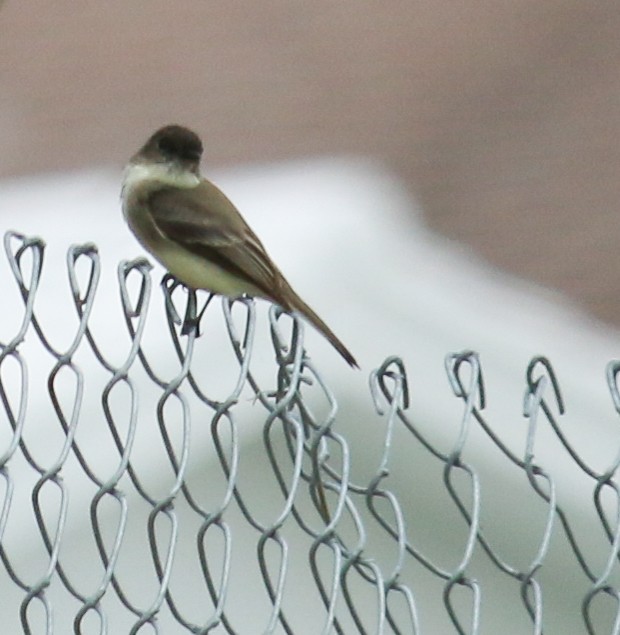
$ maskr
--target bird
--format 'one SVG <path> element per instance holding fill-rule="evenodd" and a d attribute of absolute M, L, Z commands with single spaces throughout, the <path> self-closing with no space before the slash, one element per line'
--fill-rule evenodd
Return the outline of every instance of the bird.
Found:
<path fill-rule="evenodd" d="M 227 196 L 215 185 L 201 175 L 200 169 L 203 147 L 200 137 L 188 128 L 174 124 L 165 126 L 156 131 L 130 159 L 124 170 L 121 194 L 123 215 L 129 227 L 139 242 L 177 279 L 192 290 L 203 289 L 232 299 L 246 296 L 262 298 L 278 305 L 287 312 L 301 315 L 325 337 L 352 368 L 359 368 L 357 361 L 349 350 L 327 325 L 293 289 L 268 254 L 262 243 Z"/>

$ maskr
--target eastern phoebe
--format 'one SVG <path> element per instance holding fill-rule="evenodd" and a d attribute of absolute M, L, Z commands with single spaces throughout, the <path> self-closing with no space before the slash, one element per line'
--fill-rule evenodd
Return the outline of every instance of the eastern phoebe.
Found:
<path fill-rule="evenodd" d="M 287 311 L 299 313 L 321 332 L 352 367 L 358 367 L 356 360 L 345 346 L 319 317 L 294 291 L 270 258 L 261 242 L 244 220 L 232 202 L 213 184 L 201 176 L 199 166 L 203 148 L 200 138 L 188 129 L 175 124 L 159 129 L 130 160 L 125 169 L 121 195 L 125 219 L 140 243 L 173 275 L 191 289 L 203 289 L 232 298 L 245 295 L 261 297 L 277 304 Z"/>

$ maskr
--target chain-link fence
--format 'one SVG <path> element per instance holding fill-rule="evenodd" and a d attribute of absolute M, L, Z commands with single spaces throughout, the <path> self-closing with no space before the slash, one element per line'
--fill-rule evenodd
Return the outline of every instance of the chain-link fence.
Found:
<path fill-rule="evenodd" d="M 415 400 L 403 362 L 394 356 L 370 373 L 370 400 L 343 404 L 305 352 L 302 325 L 273 306 L 269 311 L 271 349 L 261 348 L 257 314 L 253 300 L 212 302 L 201 323 L 202 336 L 180 334 L 188 293 L 166 278 L 161 303 L 144 260 L 120 263 L 118 278 L 124 327 L 115 322 L 111 303 L 96 306 L 101 263 L 94 245 L 72 247 L 67 258 L 73 318 L 45 324 L 49 306 L 37 304 L 45 251 L 42 241 L 9 231 L 4 242 L 11 274 L 0 283 L 12 333 L 0 333 L 0 618 L 6 633 L 406 633 L 620 633 L 618 578 L 620 496 L 615 478 L 620 451 L 604 470 L 593 469 L 560 424 L 565 410 L 560 386 L 549 360 L 536 356 L 525 371 L 521 448 L 517 451 L 504 439 L 501 424 L 492 424 L 485 413 L 485 388 L 479 357 L 471 351 L 446 356 L 446 393 L 437 397 L 462 404 L 448 426 L 455 432 L 449 445 L 411 414 Z M 606 373 L 612 405 L 620 413 L 619 362 L 611 362 Z M 547 448 L 567 461 L 561 469 L 543 462 Z M 161 304 L 164 317 L 151 325 L 155 336 L 148 340 L 149 316 Z M 48 332 L 72 334 L 61 348 Z M 93 325 L 97 312 L 103 319 L 99 335 Z M 17 290 L 22 304 L 8 301 Z M 593 513 L 584 522 L 583 507 Z"/>

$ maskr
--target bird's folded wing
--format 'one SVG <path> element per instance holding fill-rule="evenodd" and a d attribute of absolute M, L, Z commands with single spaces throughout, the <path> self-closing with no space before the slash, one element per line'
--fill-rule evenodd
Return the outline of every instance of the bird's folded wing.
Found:
<path fill-rule="evenodd" d="M 269 257 L 260 241 L 241 216 L 231 201 L 215 186 L 207 181 L 202 181 L 200 185 L 191 189 L 163 188 L 150 195 L 149 206 L 154 222 L 163 235 L 192 252 L 197 254 L 248 281 L 263 291 L 267 297 L 278 299 L 278 289 L 283 281 L 281 275 Z"/>

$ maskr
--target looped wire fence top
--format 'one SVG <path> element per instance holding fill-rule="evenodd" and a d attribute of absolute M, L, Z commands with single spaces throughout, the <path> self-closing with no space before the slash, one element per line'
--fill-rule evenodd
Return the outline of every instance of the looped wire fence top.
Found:
<path fill-rule="evenodd" d="M 0 619 L 9 633 L 499 633 L 620 633 L 619 563 L 620 499 L 616 477 L 620 456 L 619 438 L 609 438 L 612 455 L 602 468 L 592 466 L 567 430 L 561 383 L 548 359 L 535 356 L 524 371 L 523 410 L 513 422 L 492 421 L 485 404 L 494 396 L 485 385 L 480 358 L 472 350 L 445 356 L 446 391 L 436 399 L 455 401 L 455 418 L 440 435 L 415 417 L 416 392 L 424 386 L 410 386 L 402 358 L 390 357 L 369 374 L 369 391 L 353 403 L 343 403 L 304 350 L 303 324 L 272 306 L 268 311 L 269 347 L 253 300 L 211 302 L 201 323 L 202 336 L 180 334 L 188 292 L 168 278 L 154 289 L 147 260 L 123 261 L 118 268 L 120 306 L 96 303 L 102 265 L 94 244 L 70 247 L 67 257 L 69 295 L 59 289 L 56 301 L 72 304 L 72 318 L 46 323 L 51 307 L 38 301 L 45 251 L 41 240 L 9 231 L 3 239 L 10 273 L 0 282 L 11 331 L 0 333 Z M 619 361 L 606 369 L 611 408 L 620 413 Z M 519 447 L 505 438 L 506 426 L 519 426 Z M 64 332 L 63 346 L 49 333 Z"/>

